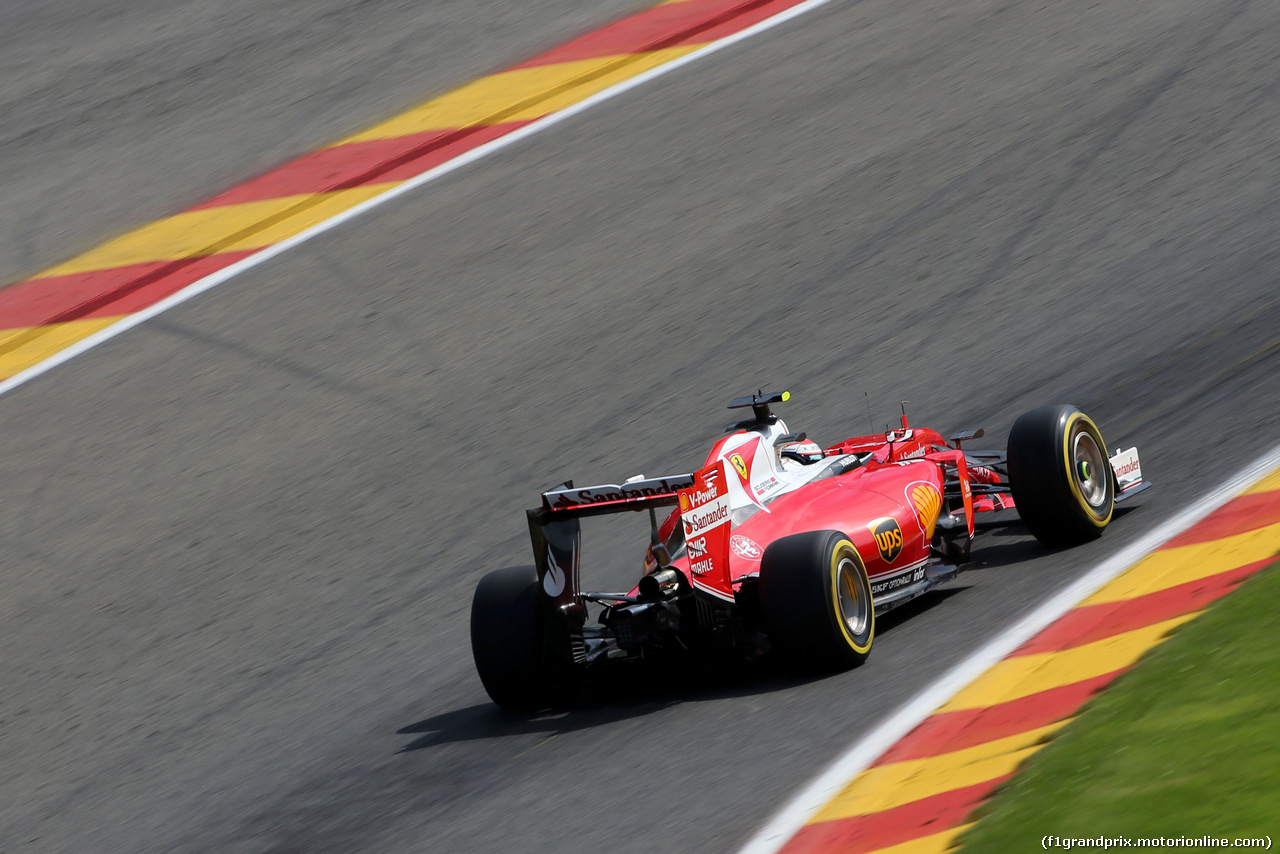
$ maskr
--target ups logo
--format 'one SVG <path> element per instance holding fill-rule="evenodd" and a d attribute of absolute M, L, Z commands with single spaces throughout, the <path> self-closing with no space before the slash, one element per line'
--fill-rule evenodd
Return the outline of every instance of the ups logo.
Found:
<path fill-rule="evenodd" d="M 868 526 L 875 539 L 881 557 L 887 563 L 892 563 L 901 553 L 903 545 L 903 535 L 897 520 L 891 517 L 874 520 Z"/>

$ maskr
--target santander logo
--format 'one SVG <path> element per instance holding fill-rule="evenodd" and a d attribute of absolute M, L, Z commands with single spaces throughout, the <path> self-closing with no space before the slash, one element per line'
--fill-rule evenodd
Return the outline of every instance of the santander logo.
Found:
<path fill-rule="evenodd" d="M 700 514 L 701 507 L 683 514 L 686 537 L 692 537 L 728 520 L 729 514 L 728 501 L 721 500 L 707 506 L 707 511 Z"/>

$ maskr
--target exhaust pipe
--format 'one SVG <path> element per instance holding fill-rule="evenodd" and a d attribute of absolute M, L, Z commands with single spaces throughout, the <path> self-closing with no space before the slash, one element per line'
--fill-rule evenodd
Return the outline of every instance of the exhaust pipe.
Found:
<path fill-rule="evenodd" d="M 640 579 L 638 586 L 638 592 L 643 599 L 652 600 L 664 600 L 672 598 L 677 594 L 682 578 L 679 571 L 671 567 L 665 567 L 656 570 Z"/>

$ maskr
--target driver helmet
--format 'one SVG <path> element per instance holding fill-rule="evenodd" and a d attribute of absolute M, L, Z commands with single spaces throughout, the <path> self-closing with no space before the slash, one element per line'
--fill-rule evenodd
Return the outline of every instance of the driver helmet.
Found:
<path fill-rule="evenodd" d="M 824 454 L 820 446 L 816 442 L 806 440 L 784 444 L 780 448 L 780 457 L 783 462 L 792 461 L 807 465 L 817 462 L 823 459 Z"/>

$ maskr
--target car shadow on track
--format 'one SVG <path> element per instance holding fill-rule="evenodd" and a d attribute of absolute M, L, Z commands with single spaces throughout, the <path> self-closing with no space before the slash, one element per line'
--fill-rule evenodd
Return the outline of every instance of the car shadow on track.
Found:
<path fill-rule="evenodd" d="M 962 574 L 1032 562 L 1049 554 L 1050 550 L 1025 533 L 1022 537 L 1003 540 L 998 542 L 989 540 L 974 548 L 971 554 L 971 561 L 962 567 Z"/>
<path fill-rule="evenodd" d="M 565 707 L 539 714 L 515 714 L 487 702 L 434 715 L 397 730 L 397 734 L 418 736 L 395 752 L 406 753 L 451 743 L 534 734 L 559 735 L 650 715 L 668 706 L 785 691 L 840 674 L 827 673 L 797 673 L 771 653 L 752 659 L 700 659 L 623 667 L 594 676 Z M 985 527 L 972 554 L 972 561 L 963 565 L 959 581 L 915 599 L 877 618 L 877 636 L 892 633 L 895 628 L 967 591 L 963 574 L 1033 562 L 1053 552 L 1030 536 L 1022 525 L 1002 523 Z M 1116 508 L 1117 518 L 1139 508 Z"/>
<path fill-rule="evenodd" d="M 991 526 L 984 530 L 975 541 L 971 555 L 971 561 L 962 567 L 962 573 L 1010 566 L 1023 563 L 1031 563 L 1052 554 L 1069 551 L 1077 547 L 1054 548 L 1043 545 L 1033 538 L 1022 524 Z M 1140 505 L 1116 506 L 1114 511 L 1113 522 L 1140 509 Z"/>
<path fill-rule="evenodd" d="M 599 674 L 586 683 L 566 706 L 545 713 L 522 714 L 505 711 L 489 702 L 435 715 L 397 730 L 402 735 L 422 734 L 395 752 L 403 753 L 456 742 L 532 734 L 559 735 L 650 715 L 676 704 L 717 700 L 790 689 L 825 677 L 830 674 L 796 674 L 788 672 L 773 656 L 766 654 L 755 661 L 666 663 L 664 667 L 642 666 L 619 668 L 620 672 Z"/>
<path fill-rule="evenodd" d="M 676 704 L 713 701 L 790 690 L 813 682 L 842 675 L 835 673 L 793 671 L 783 660 L 769 653 L 752 660 L 734 659 L 707 659 L 623 667 L 596 676 L 583 686 L 569 704 L 553 711 L 539 714 L 521 714 L 505 711 L 488 702 L 434 715 L 397 730 L 397 734 L 419 736 L 395 751 L 400 754 L 458 742 L 534 734 L 559 735 L 611 724 L 627 719 L 644 717 Z M 877 634 L 891 633 L 897 626 L 945 602 L 949 598 L 967 589 L 962 585 L 932 592 L 877 618 Z"/>
<path fill-rule="evenodd" d="M 890 633 L 897 627 L 943 604 L 952 597 L 965 592 L 969 587 L 958 580 L 943 588 L 931 591 L 888 612 L 876 617 L 876 637 L 880 638 Z M 874 660 L 874 649 L 871 658 Z"/>

